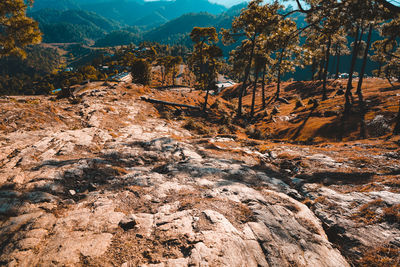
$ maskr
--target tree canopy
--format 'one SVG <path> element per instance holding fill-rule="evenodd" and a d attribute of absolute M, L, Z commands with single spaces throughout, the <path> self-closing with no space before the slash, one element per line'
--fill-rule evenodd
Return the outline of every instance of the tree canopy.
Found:
<path fill-rule="evenodd" d="M 25 56 L 24 48 L 30 44 L 35 44 L 41 42 L 41 35 L 37 23 L 32 19 L 27 17 L 26 14 L 27 5 L 32 4 L 34 0 L 29 0 L 26 2 L 23 0 L 2 0 L 0 3 L 0 56 L 6 56 L 11 54 Z"/>

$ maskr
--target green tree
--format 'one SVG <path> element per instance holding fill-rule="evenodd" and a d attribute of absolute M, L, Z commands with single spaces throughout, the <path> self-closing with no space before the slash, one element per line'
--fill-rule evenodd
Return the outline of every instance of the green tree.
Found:
<path fill-rule="evenodd" d="M 27 17 L 26 14 L 27 4 L 33 4 L 33 0 L 28 0 L 26 4 L 23 0 L 0 0 L 0 57 L 13 54 L 25 57 L 25 53 L 24 49 L 27 45 L 39 43 L 41 40 L 41 35 L 37 23 L 32 19 Z"/>
<path fill-rule="evenodd" d="M 301 65 L 300 63 L 302 50 L 299 46 L 299 34 L 296 23 L 292 19 L 286 18 L 282 19 L 278 22 L 276 31 L 267 37 L 266 45 L 270 51 L 274 51 L 275 61 L 275 66 L 273 66 L 273 70 L 276 74 L 277 86 L 275 95 L 275 99 L 278 100 L 280 99 L 280 91 L 281 79 L 284 74 L 288 72 L 294 72 L 296 67 Z"/>
<path fill-rule="evenodd" d="M 205 50 L 210 46 L 215 44 L 218 40 L 218 36 L 215 27 L 194 27 L 190 34 L 190 38 L 194 44 L 194 49 L 191 57 L 189 62 L 196 75 L 201 89 L 204 89 L 207 84 L 206 77 L 207 73 L 205 64 L 207 55 L 206 56 Z"/>
<path fill-rule="evenodd" d="M 237 52 L 242 56 L 248 55 L 246 59 L 243 58 L 239 59 L 245 63 L 244 72 L 242 83 L 239 93 L 239 97 L 237 113 L 238 117 L 242 115 L 242 99 L 248 84 L 247 84 L 249 77 L 257 43 L 261 41 L 260 35 L 265 34 L 273 34 L 276 30 L 279 21 L 282 17 L 278 14 L 278 10 L 283 7 L 277 3 L 277 1 L 271 4 L 262 5 L 262 0 L 251 0 L 246 9 L 243 9 L 239 16 L 235 18 L 232 24 L 232 28 L 229 30 L 222 29 L 223 40 L 225 44 L 229 44 L 234 42 L 236 38 L 244 36 L 246 38 L 242 44 L 242 48 L 237 49 Z M 247 46 L 249 49 L 242 49 Z"/>
<path fill-rule="evenodd" d="M 150 64 L 145 60 L 140 58 L 133 60 L 131 67 L 131 72 L 133 80 L 133 84 L 134 83 L 145 85 L 149 85 L 151 76 L 150 75 Z"/>
<path fill-rule="evenodd" d="M 333 42 L 333 48 L 332 55 L 335 56 L 336 65 L 335 72 L 335 79 L 339 79 L 339 73 L 341 60 L 341 56 L 350 54 L 350 51 L 347 45 L 347 39 L 346 37 L 343 29 L 340 29 Z"/>
<path fill-rule="evenodd" d="M 97 80 L 100 73 L 94 67 L 90 65 L 86 65 L 88 66 L 84 66 L 80 68 L 79 67 L 79 71 L 82 75 L 84 80 Z"/>
<path fill-rule="evenodd" d="M 215 45 L 218 40 L 218 36 L 215 28 L 213 27 L 199 28 L 201 27 L 194 27 L 190 35 L 191 38 L 194 43 L 194 49 L 192 54 L 189 60 L 189 64 L 196 75 L 198 84 L 201 90 L 206 90 L 206 93 L 203 108 L 204 113 L 207 108 L 207 103 L 210 89 L 214 89 L 215 83 L 218 67 L 218 58 L 222 57 L 222 50 Z"/>
<path fill-rule="evenodd" d="M 165 84 L 167 74 L 167 70 L 168 60 L 169 60 L 168 56 L 161 56 L 163 57 L 158 57 L 156 60 L 156 64 L 160 67 L 161 77 L 161 81 L 163 87 Z"/>
<path fill-rule="evenodd" d="M 180 64 L 184 61 L 183 60 L 181 56 L 174 56 L 171 61 L 172 67 L 172 82 L 173 84 L 171 85 L 175 86 L 175 82 L 177 73 L 177 67 L 181 65 Z"/>

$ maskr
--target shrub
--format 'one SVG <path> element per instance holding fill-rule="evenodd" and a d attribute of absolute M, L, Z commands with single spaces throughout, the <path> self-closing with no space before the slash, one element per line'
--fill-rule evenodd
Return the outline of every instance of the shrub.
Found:
<path fill-rule="evenodd" d="M 383 216 L 384 220 L 390 223 L 396 223 L 400 224 L 400 204 L 399 204 L 388 207 L 387 207 L 383 209 Z"/>
<path fill-rule="evenodd" d="M 185 129 L 197 132 L 197 133 L 202 135 L 206 135 L 211 133 L 211 130 L 205 125 L 202 122 L 193 120 L 194 119 L 189 119 L 184 125 L 184 127 Z"/>
<path fill-rule="evenodd" d="M 266 135 L 258 128 L 254 126 L 250 126 L 246 128 L 245 132 L 248 137 L 253 139 L 262 140 L 266 139 Z"/>
<path fill-rule="evenodd" d="M 221 134 L 230 134 L 231 132 L 231 131 L 228 126 L 224 125 L 220 127 L 219 126 L 218 133 Z"/>
<path fill-rule="evenodd" d="M 387 122 L 387 120 L 381 115 L 377 115 L 374 119 L 367 124 L 369 134 L 374 137 L 378 137 L 387 134 L 391 132 L 391 128 Z"/>
<path fill-rule="evenodd" d="M 392 246 L 393 245 L 388 245 L 380 247 L 374 248 L 369 249 L 362 254 L 363 255 L 357 262 L 359 266 L 371 266 L 375 267 L 386 266 L 398 266 L 398 265 L 400 261 L 400 248 Z"/>
<path fill-rule="evenodd" d="M 146 60 L 142 59 L 135 59 L 132 63 L 131 67 L 131 71 L 133 82 L 138 84 L 147 85 L 150 83 L 150 65 Z"/>

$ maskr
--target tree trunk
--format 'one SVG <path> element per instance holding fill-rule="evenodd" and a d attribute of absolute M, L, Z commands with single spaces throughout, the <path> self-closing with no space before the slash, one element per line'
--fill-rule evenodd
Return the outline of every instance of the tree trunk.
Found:
<path fill-rule="evenodd" d="M 329 63 L 330 54 L 330 50 L 332 38 L 330 35 L 328 38 L 327 48 L 326 46 L 325 63 L 326 61 L 325 65 L 323 77 L 323 93 L 322 100 L 326 100 L 327 98 L 326 87 L 328 71 Z"/>
<path fill-rule="evenodd" d="M 370 47 L 372 31 L 373 31 L 373 25 L 371 24 L 370 23 L 366 47 L 364 52 L 362 66 L 361 68 L 359 80 L 356 93 L 357 93 L 359 101 L 360 117 L 360 138 L 366 138 L 367 132 L 366 134 L 365 115 L 366 110 L 362 92 L 362 85 L 367 61 L 368 57 L 368 52 Z"/>
<path fill-rule="evenodd" d="M 396 124 L 394 128 L 393 133 L 395 135 L 399 135 L 400 133 L 400 102 L 399 104 L 399 108 L 396 120 Z"/>
<path fill-rule="evenodd" d="M 275 96 L 276 101 L 280 96 L 280 91 L 281 75 L 281 64 L 282 62 L 284 49 L 281 49 L 281 52 L 278 65 L 277 80 L 277 88 Z"/>
<path fill-rule="evenodd" d="M 209 91 L 211 87 L 215 87 L 215 79 L 213 79 L 214 81 L 213 83 L 212 80 L 209 80 L 209 83 L 207 85 L 207 89 L 205 98 L 203 108 L 203 112 L 205 113 L 207 109 L 208 98 L 209 96 Z M 215 63 L 216 62 L 212 61 L 214 63 L 210 64 L 212 65 L 211 70 L 210 67 L 208 68 L 210 72 L 210 73 L 214 73 L 215 69 Z M 208 65 L 209 67 L 209 64 Z"/>
<path fill-rule="evenodd" d="M 200 76 L 201 90 L 204 90 L 203 85 L 204 87 L 204 77 L 205 69 L 204 71 L 205 65 L 204 67 L 203 51 L 203 47 L 205 42 L 204 38 L 201 42 L 200 49 Z"/>
<path fill-rule="evenodd" d="M 318 80 L 321 81 L 322 79 L 324 68 L 325 63 L 325 59 L 322 59 L 320 62 L 319 66 L 318 75 Z"/>
<path fill-rule="evenodd" d="M 165 67 L 163 66 L 161 67 L 162 77 L 162 86 L 166 85 L 165 84 Z"/>
<path fill-rule="evenodd" d="M 257 68 L 255 71 L 255 77 L 253 86 L 252 99 L 251 110 L 250 117 L 252 118 L 254 117 L 255 109 L 255 100 L 257 85 L 257 83 L 259 71 Z"/>
<path fill-rule="evenodd" d="M 352 82 L 352 78 L 354 71 L 355 64 L 357 59 L 358 48 L 359 44 L 359 26 L 358 26 L 356 31 L 356 35 L 355 39 L 352 53 L 352 57 L 350 66 L 349 75 L 345 96 L 345 106 L 344 113 L 345 115 L 349 114 L 351 106 L 351 96 Z M 360 36 L 360 43 L 362 38 L 363 33 L 362 29 Z"/>
<path fill-rule="evenodd" d="M 368 54 L 370 46 L 372 33 L 373 29 L 373 25 L 371 24 L 369 27 L 369 32 L 368 34 L 366 47 L 364 52 L 362 66 L 361 68 L 359 80 L 357 88 L 357 94 L 362 96 L 362 89 L 361 89 L 365 72 L 367 60 L 368 58 Z"/>
<path fill-rule="evenodd" d="M 314 56 L 312 60 L 311 73 L 312 77 L 311 75 L 311 81 L 314 81 L 316 69 L 316 62 L 315 57 Z"/>
<path fill-rule="evenodd" d="M 206 94 L 204 102 L 202 111 L 205 112 L 206 112 L 207 108 L 207 105 L 209 93 L 209 86 L 207 86 Z"/>
<path fill-rule="evenodd" d="M 254 54 L 256 39 L 256 33 L 254 33 L 252 41 L 252 45 L 251 52 L 249 57 L 249 61 L 246 67 L 245 72 L 245 73 L 240 91 L 239 92 L 239 97 L 238 106 L 237 115 L 239 118 L 242 114 L 242 104 L 243 94 L 247 85 L 247 83 L 248 77 L 250 73 L 251 65 Z"/>
<path fill-rule="evenodd" d="M 262 79 L 262 108 L 264 109 L 266 108 L 265 95 L 265 78 L 266 70 L 266 66 L 265 64 L 263 68 Z"/>
<path fill-rule="evenodd" d="M 340 51 L 339 44 L 336 49 L 336 56 L 337 60 L 336 65 L 336 70 L 335 79 L 337 80 L 339 78 L 339 74 L 340 60 Z"/>
<path fill-rule="evenodd" d="M 382 68 L 382 62 L 380 61 L 379 63 L 377 77 L 380 77 L 381 76 Z"/>
<path fill-rule="evenodd" d="M 176 72 L 174 68 L 172 75 L 172 85 L 175 86 Z"/>

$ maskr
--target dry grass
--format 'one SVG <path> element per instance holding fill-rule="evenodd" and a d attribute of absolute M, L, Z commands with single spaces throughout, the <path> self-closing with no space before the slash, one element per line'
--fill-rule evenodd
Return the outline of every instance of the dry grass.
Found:
<path fill-rule="evenodd" d="M 382 208 L 385 204 L 382 199 L 378 199 L 370 202 L 361 206 L 358 210 L 353 216 L 353 220 L 354 220 L 360 223 L 369 224 L 373 224 L 381 221 L 381 217 L 377 210 Z"/>
<path fill-rule="evenodd" d="M 388 207 L 387 207 L 383 209 L 383 216 L 384 220 L 390 223 L 395 223 L 400 224 L 400 204 L 399 204 Z"/>
<path fill-rule="evenodd" d="M 400 224 L 400 204 L 390 206 L 381 199 L 376 200 L 372 201 L 361 206 L 358 210 L 353 216 L 353 220 L 361 223 L 368 224 L 373 224 L 377 223 L 386 222 L 392 224 Z"/>
<path fill-rule="evenodd" d="M 197 120 L 197 121 L 192 119 L 188 119 L 183 126 L 185 129 L 193 131 L 198 134 L 203 135 L 209 135 L 213 133 L 213 131 L 202 122 Z"/>
<path fill-rule="evenodd" d="M 357 265 L 361 266 L 376 267 L 393 267 L 400 266 L 400 248 L 389 245 L 378 247 L 376 248 L 365 250 L 361 258 L 357 261 Z"/>
<path fill-rule="evenodd" d="M 342 124 L 341 118 L 344 102 L 344 97 L 335 95 L 340 85 L 345 83 L 345 80 L 329 81 L 328 86 L 329 99 L 324 101 L 320 101 L 317 107 L 313 106 L 313 101 L 321 99 L 322 93 L 322 82 L 286 82 L 282 84 L 283 91 L 281 96 L 289 100 L 289 104 L 280 103 L 271 101 L 275 90 L 275 83 L 267 86 L 266 91 L 267 105 L 266 110 L 268 115 L 278 106 L 279 113 L 275 114 L 275 119 L 272 121 L 262 108 L 261 103 L 261 89 L 258 88 L 256 99 L 256 127 L 262 131 L 265 129 L 273 133 L 272 138 L 289 141 L 289 140 L 322 142 L 331 141 L 337 141 L 341 134 L 344 140 L 355 140 L 359 138 L 359 118 L 357 105 L 353 108 L 353 112 L 346 121 Z M 376 115 L 382 115 L 390 122 L 395 116 L 398 109 L 397 103 L 399 98 L 396 94 L 396 90 L 390 90 L 390 86 L 385 80 L 369 78 L 365 80 L 363 87 L 363 92 L 367 103 L 368 111 L 365 117 L 368 122 L 375 118 Z M 223 98 L 231 100 L 236 98 L 239 86 L 236 86 L 225 89 L 222 93 Z M 244 108 L 248 110 L 251 104 L 251 94 L 247 94 L 243 99 Z M 295 118 L 288 121 L 282 121 L 279 119 L 286 116 L 291 116 Z"/>

